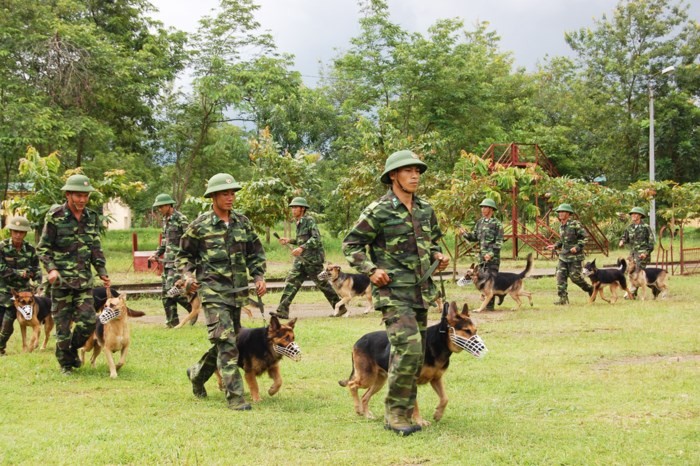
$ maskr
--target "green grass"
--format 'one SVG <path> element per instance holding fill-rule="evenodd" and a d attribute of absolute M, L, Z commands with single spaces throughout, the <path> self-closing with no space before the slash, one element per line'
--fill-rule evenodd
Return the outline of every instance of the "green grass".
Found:
<path fill-rule="evenodd" d="M 247 413 L 227 411 L 223 395 L 215 389 L 213 380 L 208 383 L 209 397 L 203 400 L 194 399 L 184 372 L 209 347 L 202 324 L 174 331 L 132 320 L 132 348 L 117 381 L 109 379 L 104 356 L 98 358 L 96 370 L 87 366 L 69 378 L 60 375 L 53 351 L 22 354 L 18 329 L 10 341 L 7 357 L 0 359 L 0 386 L 4 387 L 0 415 L 0 464 L 325 464 L 344 465 L 367 464 L 581 464 L 697 464 L 700 406 L 696 385 L 700 377 L 700 353 L 697 276 L 671 278 L 671 296 L 665 301 L 629 302 L 585 304 L 585 294 L 574 286 L 570 291 L 572 305 L 562 308 L 553 306 L 556 286 L 553 278 L 528 279 L 527 289 L 534 292 L 535 307 L 524 306 L 521 311 L 473 315 L 490 353 L 481 361 L 465 354 L 454 355 L 445 381 L 450 401 L 443 420 L 405 440 L 383 430 L 381 419 L 369 420 L 355 416 L 349 394 L 336 381 L 349 375 L 351 346 L 364 333 L 382 328 L 377 314 L 346 319 L 306 318 L 297 323 L 297 340 L 305 353 L 302 362 L 282 361 L 283 387 L 275 397 L 266 396 L 267 377 L 260 378 L 263 400 Z M 476 305 L 479 298 L 473 288 L 447 285 L 448 297 Z M 424 416 L 429 418 L 438 400 L 430 387 L 422 386 L 418 394 Z M 153 315 L 163 314 L 158 299 L 132 300 L 132 306 Z M 295 303 L 323 303 L 319 292 L 301 292 Z M 372 400 L 371 410 L 381 416 L 385 389 Z M 243 320 L 246 326 L 261 325 L 260 320 Z"/>

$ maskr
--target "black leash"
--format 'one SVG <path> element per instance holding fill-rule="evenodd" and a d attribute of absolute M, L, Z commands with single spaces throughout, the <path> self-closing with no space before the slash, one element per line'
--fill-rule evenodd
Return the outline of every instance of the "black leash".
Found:
<path fill-rule="evenodd" d="M 260 310 L 263 322 L 263 327 L 267 326 L 267 323 L 265 318 L 264 309 L 264 304 L 262 301 L 261 297 L 257 295 L 257 291 L 256 293 L 257 301 L 257 306 Z M 246 287 L 233 288 L 235 289 L 231 290 L 233 293 L 237 293 L 243 291 L 249 291 L 252 289 L 248 286 L 244 286 Z M 250 300 L 249 296 L 248 299 Z"/>

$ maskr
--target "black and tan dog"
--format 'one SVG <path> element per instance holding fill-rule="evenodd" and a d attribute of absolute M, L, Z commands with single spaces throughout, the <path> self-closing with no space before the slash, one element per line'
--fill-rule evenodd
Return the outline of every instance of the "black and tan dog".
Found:
<path fill-rule="evenodd" d="M 13 298 L 13 303 L 16 310 L 17 319 L 21 331 L 23 352 L 31 352 L 38 346 L 41 329 L 43 323 L 45 336 L 41 349 L 46 349 L 54 323 L 51 313 L 51 302 L 50 298 L 35 295 L 32 291 L 19 291 L 11 290 Z M 28 344 L 27 342 L 27 328 L 32 327 L 32 335 Z"/>
<path fill-rule="evenodd" d="M 103 350 L 108 363 L 111 378 L 117 378 L 117 372 L 125 363 L 130 343 L 130 330 L 128 322 L 129 317 L 140 317 L 146 313 L 129 309 L 124 296 L 110 297 L 110 290 L 106 290 L 108 296 L 99 314 L 95 330 L 86 342 L 79 352 L 81 363 L 85 363 L 85 352 L 93 351 L 90 362 L 92 367 L 95 367 L 96 358 Z M 120 358 L 116 365 L 112 353 L 120 351 Z"/>
<path fill-rule="evenodd" d="M 668 290 L 668 274 L 666 270 L 659 268 L 651 267 L 641 268 L 637 268 L 635 262 L 632 257 L 628 257 L 629 266 L 627 270 L 630 280 L 630 289 L 633 291 L 641 289 L 641 299 L 646 300 L 647 287 L 651 289 L 653 294 L 655 300 L 660 294 L 662 299 L 666 297 Z"/>
<path fill-rule="evenodd" d="M 372 297 L 372 292 L 369 277 L 364 274 L 347 274 L 342 271 L 340 266 L 328 263 L 324 271 L 318 274 L 318 279 L 328 281 L 341 299 L 335 306 L 335 312 L 334 316 L 340 316 L 340 310 L 341 306 L 346 305 L 356 296 L 363 295 L 369 304 L 362 313 L 368 313 L 374 309 Z M 344 315 L 349 317 L 349 312 Z"/>
<path fill-rule="evenodd" d="M 516 310 L 520 308 L 522 304 L 520 297 L 524 296 L 528 298 L 530 306 L 533 306 L 532 294 L 524 289 L 524 280 L 532 269 L 532 253 L 527 255 L 525 268 L 521 273 L 499 272 L 495 278 L 483 272 L 474 264 L 466 272 L 463 278 L 458 281 L 458 285 L 464 286 L 471 281 L 481 293 L 483 298 L 483 302 L 479 308 L 474 310 L 474 312 L 479 312 L 483 311 L 494 296 L 498 297 L 500 306 L 506 295 L 510 295 L 515 301 L 517 305 Z"/>
<path fill-rule="evenodd" d="M 273 381 L 272 385 L 268 390 L 268 395 L 273 396 L 278 392 L 282 385 L 282 379 L 279 367 L 280 361 L 284 355 L 295 361 L 299 361 L 301 357 L 301 351 L 295 340 L 294 330 L 296 318 L 289 320 L 286 324 L 282 324 L 276 316 L 271 316 L 269 326 L 256 328 L 241 328 L 237 340 L 237 345 L 239 353 L 238 364 L 243 370 L 246 382 L 249 388 L 252 401 L 257 402 L 261 400 L 257 381 L 257 377 L 266 372 Z"/>
<path fill-rule="evenodd" d="M 437 394 L 439 402 L 433 415 L 434 421 L 439 421 L 443 416 L 448 400 L 444 386 L 443 377 L 449 366 L 451 354 L 466 350 L 476 357 L 482 357 L 487 351 L 468 312 L 468 306 L 464 304 L 462 312 L 458 313 L 456 302 L 451 302 L 448 311 L 442 314 L 441 323 L 428 327 L 426 335 L 426 349 L 424 361 L 418 381 L 419 385 L 429 382 Z M 368 407 L 371 397 L 383 387 L 387 379 L 391 347 L 386 331 L 376 331 L 364 335 L 354 345 L 352 355 L 353 367 L 349 379 L 339 381 L 340 385 L 348 388 L 352 396 L 356 413 L 370 419 L 375 418 Z M 417 400 L 411 416 L 415 423 L 422 426 L 429 425 L 429 422 L 421 418 Z M 360 400 L 358 389 L 367 389 Z"/>
<path fill-rule="evenodd" d="M 610 303 L 615 303 L 618 299 L 616 291 L 619 287 L 626 292 L 629 297 L 633 296 L 627 285 L 625 273 L 627 267 L 627 263 L 624 259 L 619 258 L 617 263 L 618 267 L 601 269 L 597 268 L 594 260 L 585 264 L 582 271 L 584 276 L 590 278 L 593 289 L 589 299 L 589 304 L 594 302 L 599 294 L 604 301 Z M 611 292 L 611 300 L 604 297 L 603 288 L 609 285 Z"/>

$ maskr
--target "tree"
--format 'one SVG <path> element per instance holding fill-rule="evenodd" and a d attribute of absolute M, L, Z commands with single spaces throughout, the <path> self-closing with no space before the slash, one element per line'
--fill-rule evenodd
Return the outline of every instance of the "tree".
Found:
<path fill-rule="evenodd" d="M 613 186 L 622 187 L 646 176 L 649 147 L 648 134 L 649 87 L 653 86 L 656 97 L 657 153 L 659 176 L 682 179 L 697 179 L 698 145 L 697 132 L 690 129 L 698 126 L 698 108 L 692 102 L 698 98 L 697 62 L 698 22 L 688 20 L 687 6 L 670 0 L 622 0 L 609 18 L 604 15 L 592 29 L 583 29 L 566 34 L 566 40 L 577 55 L 573 64 L 559 59 L 552 60 L 540 75 L 544 96 L 557 96 L 553 99 L 539 101 L 548 120 L 562 129 L 562 155 L 572 157 L 576 162 L 564 165 L 572 175 L 581 175 L 591 180 L 603 173 Z M 669 75 L 661 75 L 660 70 L 673 64 L 680 70 L 675 85 Z M 556 159 L 557 151 L 547 150 Z"/>

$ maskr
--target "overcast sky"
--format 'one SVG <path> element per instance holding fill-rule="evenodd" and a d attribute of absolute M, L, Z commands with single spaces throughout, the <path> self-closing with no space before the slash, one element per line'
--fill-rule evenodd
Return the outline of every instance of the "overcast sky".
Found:
<path fill-rule="evenodd" d="M 491 29 L 501 37 L 501 50 L 512 52 L 517 66 L 522 66 L 534 71 L 536 63 L 546 56 L 569 55 L 570 51 L 564 40 L 564 33 L 591 26 L 594 18 L 599 20 L 605 13 L 609 18 L 619 0 L 388 0 L 391 20 L 407 31 L 424 33 L 438 19 L 460 17 L 469 31 L 477 21 L 488 21 Z M 296 61 L 296 69 L 303 74 L 307 83 L 312 86 L 319 71 L 319 62 L 327 63 L 340 52 L 348 48 L 350 38 L 359 35 L 357 0 L 256 0 L 261 7 L 256 16 L 263 29 L 271 32 L 280 51 L 294 54 Z M 159 11 L 153 15 L 164 24 L 191 33 L 197 29 L 199 19 L 218 6 L 218 0 L 150 0 Z M 693 0 L 690 14 L 697 19 L 700 14 L 700 2 Z"/>

